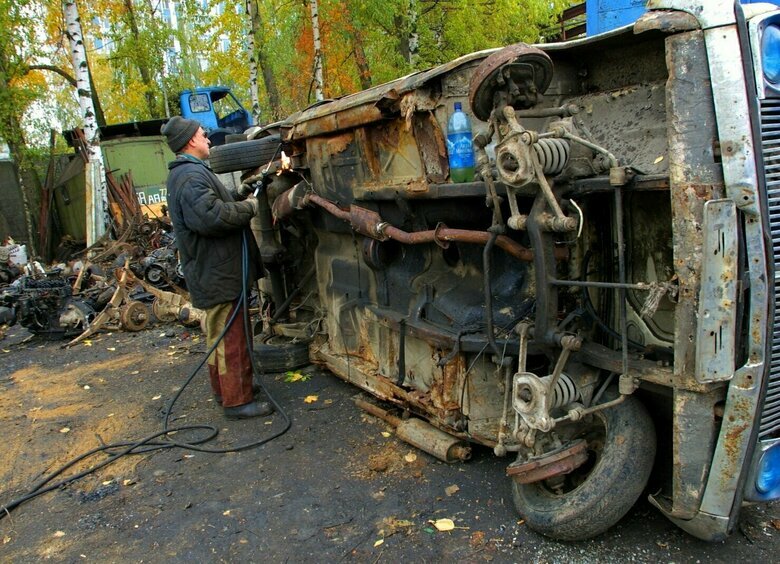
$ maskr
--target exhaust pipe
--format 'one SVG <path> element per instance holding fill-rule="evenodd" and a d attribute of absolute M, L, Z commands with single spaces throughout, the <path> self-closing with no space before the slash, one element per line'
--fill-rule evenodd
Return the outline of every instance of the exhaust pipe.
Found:
<path fill-rule="evenodd" d="M 468 443 L 436 428 L 424 420 L 416 418 L 404 419 L 391 415 L 388 411 L 362 400 L 355 400 L 356 405 L 365 411 L 387 422 L 395 427 L 397 437 L 423 451 L 445 462 L 450 463 L 458 461 L 468 461 L 471 457 L 471 448 Z"/>

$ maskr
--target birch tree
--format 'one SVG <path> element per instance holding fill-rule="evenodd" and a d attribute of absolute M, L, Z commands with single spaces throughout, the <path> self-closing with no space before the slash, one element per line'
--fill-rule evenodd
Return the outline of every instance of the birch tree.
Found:
<path fill-rule="evenodd" d="M 265 37 L 265 26 L 259 10 L 258 0 L 247 0 L 247 12 L 250 22 L 249 46 L 250 54 L 250 89 L 252 96 L 252 112 L 256 122 L 260 124 L 261 114 L 258 86 L 258 74 L 262 72 L 263 82 L 269 105 L 268 112 L 271 121 L 281 118 L 281 108 L 279 92 L 276 84 L 275 75 L 267 53 L 268 49 Z"/>
<path fill-rule="evenodd" d="M 319 11 L 318 0 L 309 0 L 313 38 L 314 56 L 313 83 L 316 101 L 320 101 L 324 100 L 323 90 L 324 86 L 323 81 L 323 61 L 322 46 L 320 37 L 319 16 Z"/>
<path fill-rule="evenodd" d="M 82 125 L 87 145 L 88 159 L 86 176 L 87 184 L 86 190 L 87 204 L 87 247 L 93 244 L 106 232 L 107 206 L 107 191 L 102 154 L 100 149 L 97 125 L 94 106 L 92 102 L 89 74 L 78 8 L 75 0 L 65 0 L 64 6 L 67 34 L 70 43 L 72 60 L 77 86 L 79 103 L 82 113 Z"/>

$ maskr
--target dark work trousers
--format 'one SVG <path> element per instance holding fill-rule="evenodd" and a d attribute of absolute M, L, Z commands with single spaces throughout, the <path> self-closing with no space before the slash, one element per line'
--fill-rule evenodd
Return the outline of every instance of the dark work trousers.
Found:
<path fill-rule="evenodd" d="M 233 322 L 222 340 L 209 357 L 208 364 L 211 386 L 214 394 L 222 396 L 223 408 L 243 405 L 253 401 L 252 383 L 253 379 L 251 360 L 247 350 L 243 319 L 243 306 L 238 299 L 234 304 L 230 302 L 217 305 L 206 310 L 207 347 L 211 347 L 222 332 L 236 307 L 240 308 Z"/>

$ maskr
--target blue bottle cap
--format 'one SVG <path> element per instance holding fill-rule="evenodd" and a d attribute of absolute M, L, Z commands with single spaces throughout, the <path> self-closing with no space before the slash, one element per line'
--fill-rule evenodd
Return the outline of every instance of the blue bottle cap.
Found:
<path fill-rule="evenodd" d="M 455 102 L 454 105 L 454 110 L 457 111 L 461 110 L 462 108 L 461 102 Z"/>

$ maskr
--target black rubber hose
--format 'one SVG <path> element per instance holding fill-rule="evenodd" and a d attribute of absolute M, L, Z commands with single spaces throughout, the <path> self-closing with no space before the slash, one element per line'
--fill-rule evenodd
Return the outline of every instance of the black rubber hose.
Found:
<path fill-rule="evenodd" d="M 173 406 L 223 338 L 235 320 L 239 309 L 243 309 L 243 320 L 247 347 L 252 365 L 252 376 L 260 376 L 254 358 L 248 311 L 248 293 L 247 289 L 248 267 L 248 243 L 243 232 L 242 247 L 242 292 L 224 329 L 168 405 L 165 411 L 162 430 L 135 441 L 118 442 L 98 447 L 80 455 L 61 466 L 38 482 L 25 494 L 5 504 L 0 505 L 0 519 L 6 517 L 13 510 L 22 504 L 38 496 L 59 488 L 94 472 L 129 454 L 141 454 L 175 447 L 199 452 L 221 454 L 246 450 L 258 447 L 275 439 L 287 432 L 292 424 L 289 417 L 271 395 L 258 377 L 258 383 L 264 393 L 283 419 L 284 427 L 273 435 L 257 441 L 224 449 L 209 449 L 198 446 L 216 438 L 219 433 L 218 427 L 206 424 L 196 424 L 169 428 L 168 423 Z M 108 453 L 109 457 L 87 469 L 47 486 L 52 480 L 76 464 L 100 452 Z M 172 440 L 169 436 L 193 430 L 205 430 L 209 432 L 206 436 L 187 442 Z M 166 437 L 164 441 L 154 441 L 159 437 Z"/>

